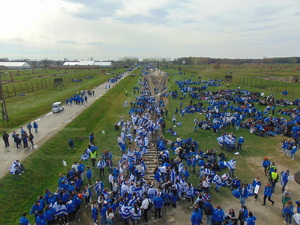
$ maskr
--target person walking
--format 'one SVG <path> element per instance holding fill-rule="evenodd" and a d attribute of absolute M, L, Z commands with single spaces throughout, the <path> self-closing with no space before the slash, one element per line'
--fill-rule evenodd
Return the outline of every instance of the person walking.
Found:
<path fill-rule="evenodd" d="M 142 214 L 146 224 L 148 223 L 148 213 L 149 199 L 145 196 L 143 196 L 143 199 L 142 204 L 140 208 L 141 208 L 143 212 Z"/>
<path fill-rule="evenodd" d="M 283 193 L 285 190 L 285 188 L 288 182 L 289 172 L 289 170 L 285 171 L 282 171 L 281 173 L 281 177 L 282 191 Z"/>
<path fill-rule="evenodd" d="M 273 173 L 272 171 L 271 174 L 271 178 L 270 176 L 271 180 L 272 188 L 272 192 L 276 191 L 275 190 L 276 184 L 279 180 L 279 174 L 277 173 L 277 169 L 274 169 Z"/>
<path fill-rule="evenodd" d="M 248 210 L 246 206 L 245 205 L 241 205 L 241 208 L 239 212 L 238 220 L 240 221 L 240 225 L 244 225 L 245 222 L 248 217 Z"/>
<path fill-rule="evenodd" d="M 30 134 L 32 127 L 32 126 L 30 122 L 27 124 L 28 133 L 29 132 Z"/>
<path fill-rule="evenodd" d="M 26 131 L 25 130 L 22 136 L 23 144 L 24 148 L 27 148 L 28 146 L 28 135 Z"/>
<path fill-rule="evenodd" d="M 98 169 L 99 167 L 100 174 L 100 178 L 105 175 L 105 169 L 106 163 L 104 159 L 102 158 L 97 164 Z"/>
<path fill-rule="evenodd" d="M 96 158 L 97 156 L 97 152 L 94 150 L 93 149 L 90 153 L 91 163 L 92 161 L 92 166 L 95 167 Z"/>
<path fill-rule="evenodd" d="M 131 210 L 132 220 L 132 224 L 135 225 L 135 222 L 137 222 L 137 225 L 138 225 L 142 224 L 140 223 L 141 213 L 141 209 L 138 208 L 137 204 L 134 204 L 134 206 Z"/>
<path fill-rule="evenodd" d="M 22 214 L 22 216 L 19 221 L 20 225 L 30 225 L 30 221 L 26 218 L 27 213 L 26 212 Z"/>
<path fill-rule="evenodd" d="M 6 131 L 4 131 L 4 135 L 3 133 L 2 137 L 5 144 L 5 147 L 9 147 L 9 133 L 8 135 Z"/>
<path fill-rule="evenodd" d="M 75 147 L 73 138 L 71 138 L 68 143 L 69 145 L 69 149 L 72 149 L 70 148 L 77 149 Z"/>
<path fill-rule="evenodd" d="M 294 207 L 292 202 L 290 199 L 286 204 L 284 208 L 283 207 L 283 212 L 285 219 L 285 221 L 283 221 L 287 224 L 292 225 L 292 218 L 294 213 L 293 212 Z"/>
<path fill-rule="evenodd" d="M 155 219 L 156 219 L 158 215 L 158 218 L 161 218 L 161 209 L 163 205 L 163 200 L 161 196 L 160 195 L 159 193 L 156 197 L 154 197 L 153 201 L 155 209 Z"/>
<path fill-rule="evenodd" d="M 33 140 L 34 138 L 33 134 L 30 132 L 29 133 L 29 140 L 31 144 L 31 148 L 34 149 L 34 144 Z"/>
<path fill-rule="evenodd" d="M 35 120 L 33 123 L 33 128 L 35 129 L 35 133 L 38 133 L 38 125 Z"/>
<path fill-rule="evenodd" d="M 252 185 L 255 201 L 256 201 L 258 197 L 259 190 L 261 186 L 261 182 L 259 178 L 260 177 L 258 177 L 254 179 L 252 183 Z"/>
<path fill-rule="evenodd" d="M 107 211 L 106 212 L 106 219 L 107 225 L 114 225 L 114 220 L 113 222 L 114 215 L 112 207 L 109 207 Z"/>
<path fill-rule="evenodd" d="M 269 182 L 267 182 L 265 186 L 264 193 L 264 197 L 262 205 L 266 205 L 266 201 L 267 197 L 269 202 L 270 201 L 272 204 L 273 205 L 274 205 L 274 201 L 272 200 L 271 199 L 272 195 L 273 191 L 272 193 L 272 188 Z"/>
<path fill-rule="evenodd" d="M 206 216 L 206 225 L 212 225 L 212 218 L 214 211 L 214 209 L 211 203 L 211 199 L 208 199 L 205 203 L 203 207 L 204 212 Z"/>
<path fill-rule="evenodd" d="M 272 164 L 271 163 L 267 156 L 265 157 L 264 158 L 264 159 L 262 163 L 262 167 L 264 167 L 265 176 L 268 176 L 268 170 L 267 172 L 268 167 Z"/>

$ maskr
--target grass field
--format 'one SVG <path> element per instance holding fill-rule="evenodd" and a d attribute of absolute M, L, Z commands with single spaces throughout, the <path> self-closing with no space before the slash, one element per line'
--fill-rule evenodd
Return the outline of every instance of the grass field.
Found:
<path fill-rule="evenodd" d="M 84 80 L 81 82 L 70 82 L 64 83 L 65 88 L 54 88 L 53 86 L 25 93 L 25 96 L 18 95 L 10 98 L 6 98 L 6 102 L 9 119 L 9 121 L 0 120 L 0 131 L 7 130 L 11 131 L 20 126 L 50 111 L 52 103 L 58 101 L 64 102 L 78 91 L 83 90 L 89 90 L 103 83 L 112 77 L 125 71 L 125 69 L 113 70 L 109 69 L 110 74 L 101 74 L 100 70 L 86 71 L 77 71 L 77 73 L 72 73 L 68 75 L 70 79 L 80 77 Z M 29 89 L 31 84 L 26 81 L 22 81 L 21 83 L 14 84 L 12 83 L 4 85 L 4 91 L 6 86 L 10 86 L 15 85 L 17 88 L 19 85 L 23 86 L 23 89 L 26 89 L 26 84 L 29 84 Z M 40 82 L 42 78 L 33 78 L 33 83 Z M 83 79 L 88 75 L 92 75 L 94 79 Z M 39 73 L 39 76 L 44 76 L 46 73 Z M 51 82 L 52 85 L 53 79 L 52 77 Z"/>

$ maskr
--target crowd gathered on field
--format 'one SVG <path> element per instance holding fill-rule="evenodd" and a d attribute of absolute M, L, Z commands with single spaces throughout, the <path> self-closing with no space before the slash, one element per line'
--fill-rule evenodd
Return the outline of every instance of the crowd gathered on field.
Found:
<path fill-rule="evenodd" d="M 294 160 L 300 145 L 300 98 L 293 101 L 285 99 L 276 100 L 272 95 L 265 97 L 260 93 L 237 89 L 222 90 L 214 92 L 208 90 L 210 86 L 220 86 L 221 81 L 212 79 L 208 82 L 196 82 L 191 80 L 177 81 L 179 90 L 165 92 L 157 99 L 150 94 L 147 80 L 139 80 L 138 96 L 129 105 L 128 116 L 121 115 L 119 119 L 113 126 L 116 131 L 120 132 L 116 142 L 121 153 L 121 157 L 117 158 L 110 149 L 102 150 L 96 144 L 94 133 L 90 132 L 88 146 L 79 157 L 78 162 L 74 162 L 66 174 L 61 174 L 58 179 L 58 188 L 53 191 L 46 189 L 44 195 L 39 195 L 30 212 L 34 217 L 37 224 L 46 224 L 50 225 L 71 223 L 79 218 L 78 214 L 83 207 L 90 209 L 90 213 L 94 224 L 109 225 L 122 222 L 124 224 L 146 224 L 152 220 L 159 220 L 171 208 L 176 208 L 179 201 L 187 201 L 192 206 L 190 220 L 185 224 L 199 225 L 205 221 L 207 225 L 236 224 L 255 225 L 259 220 L 247 206 L 247 199 L 252 198 L 257 201 L 259 195 L 263 195 L 261 203 L 262 207 L 269 203 L 274 206 L 273 194 L 282 195 L 282 213 L 287 224 L 300 223 L 300 200 L 293 199 L 292 191 L 287 186 L 289 179 L 289 170 L 278 171 L 276 163 L 266 156 L 262 157 L 261 170 L 258 174 L 264 174 L 268 181 L 264 184 L 257 175 L 252 182 L 246 182 L 235 175 L 239 167 L 237 158 L 228 158 L 227 151 L 242 151 L 245 138 L 226 131 L 229 127 L 239 131 L 239 129 L 247 129 L 252 133 L 262 137 L 267 136 L 284 135 L 288 138 L 282 142 L 282 152 Z M 205 119 L 201 121 L 194 119 L 192 128 L 195 133 L 200 129 L 207 130 L 216 136 L 216 142 L 220 145 L 221 151 L 211 148 L 204 151 L 196 140 L 178 132 L 177 127 L 184 126 L 180 121 L 183 117 L 196 113 L 205 114 Z M 166 129 L 167 125 L 168 113 L 164 99 L 170 98 L 182 100 L 172 115 L 172 119 L 167 130 L 174 136 L 174 140 L 170 142 L 160 135 L 155 141 L 151 138 L 154 133 L 158 133 Z M 240 204 L 240 208 L 236 209 L 231 208 L 225 209 L 213 199 L 211 195 L 219 195 L 224 188 L 228 188 Z M 147 155 L 152 144 L 156 146 L 159 160 L 156 168 L 150 172 L 147 162 Z M 24 225 L 29 223 L 25 212 L 19 222 Z M 68 143 L 68 148 L 75 148 L 75 141 L 71 138 Z M 197 176 L 199 182 L 195 183 L 191 176 Z M 186 97 L 190 99 L 189 104 L 184 105 Z M 277 182 L 281 184 L 280 191 L 274 192 L 278 188 Z M 96 182 L 91 181 L 97 176 Z"/>

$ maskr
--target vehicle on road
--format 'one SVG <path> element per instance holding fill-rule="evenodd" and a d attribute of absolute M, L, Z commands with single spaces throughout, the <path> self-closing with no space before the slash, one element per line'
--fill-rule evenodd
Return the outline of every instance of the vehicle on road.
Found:
<path fill-rule="evenodd" d="M 54 113 L 58 113 L 64 110 L 64 108 L 61 102 L 56 102 L 52 104 L 52 112 Z"/>

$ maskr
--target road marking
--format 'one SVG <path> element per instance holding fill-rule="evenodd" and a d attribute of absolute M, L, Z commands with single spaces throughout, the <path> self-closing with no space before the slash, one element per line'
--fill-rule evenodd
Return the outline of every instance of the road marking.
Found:
<path fill-rule="evenodd" d="M 42 119 L 40 118 L 37 119 L 31 122 L 37 121 L 40 121 Z"/>
<path fill-rule="evenodd" d="M 45 116 L 48 116 L 54 113 L 52 112 L 47 113 Z"/>

